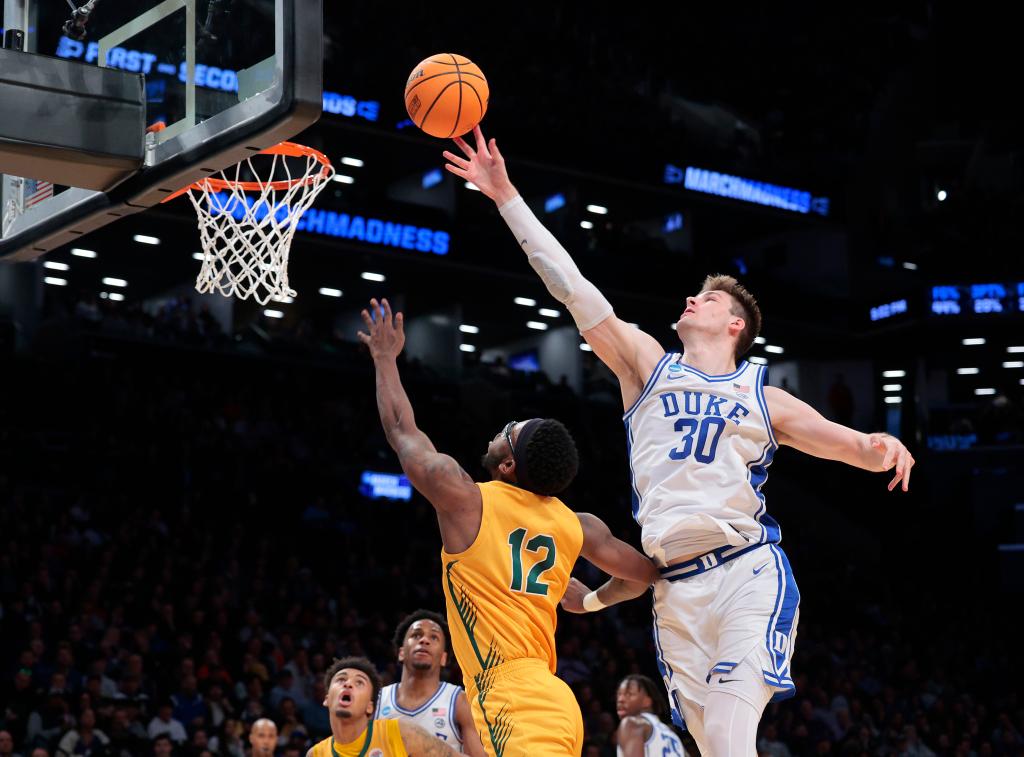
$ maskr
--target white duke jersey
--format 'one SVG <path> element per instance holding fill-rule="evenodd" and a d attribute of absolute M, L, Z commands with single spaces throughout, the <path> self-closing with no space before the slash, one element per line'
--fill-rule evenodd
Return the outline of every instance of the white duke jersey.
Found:
<path fill-rule="evenodd" d="M 781 532 L 775 520 L 766 514 L 764 497 L 760 490 L 777 447 L 764 396 L 766 366 L 742 362 L 734 373 L 712 377 L 684 363 L 682 353 L 668 353 L 661 359 L 634 405 L 624 415 L 632 480 L 632 513 L 642 529 L 642 543 L 646 553 L 662 566 L 681 557 L 725 547 L 780 542 Z"/>
<path fill-rule="evenodd" d="M 652 731 L 644 746 L 644 757 L 685 757 L 686 754 L 681 741 L 675 732 L 651 713 L 646 712 L 638 714 L 651 725 Z M 623 757 L 623 751 L 621 747 L 617 747 L 617 757 Z"/>
<path fill-rule="evenodd" d="M 408 710 L 401 707 L 397 701 L 398 684 L 387 685 L 380 690 L 375 717 L 381 719 L 389 718 L 403 720 L 416 724 L 435 737 L 444 741 L 455 751 L 462 753 L 462 736 L 456 721 L 456 700 L 463 688 L 457 685 L 442 681 L 434 695 L 416 710 Z"/>

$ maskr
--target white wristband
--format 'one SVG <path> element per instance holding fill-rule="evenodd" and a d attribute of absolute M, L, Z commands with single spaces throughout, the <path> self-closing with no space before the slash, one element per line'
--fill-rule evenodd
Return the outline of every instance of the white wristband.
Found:
<path fill-rule="evenodd" d="M 582 604 L 583 608 L 588 612 L 595 612 L 608 606 L 600 600 L 595 589 L 583 597 Z"/>

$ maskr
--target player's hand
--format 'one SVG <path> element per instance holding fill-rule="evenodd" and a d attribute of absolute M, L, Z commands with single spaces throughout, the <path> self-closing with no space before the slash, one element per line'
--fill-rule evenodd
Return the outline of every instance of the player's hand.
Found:
<path fill-rule="evenodd" d="M 479 126 L 474 127 L 475 149 L 460 137 L 453 140 L 463 153 L 465 158 L 445 150 L 442 155 L 450 162 L 444 167 L 451 173 L 472 183 L 480 189 L 483 194 L 500 205 L 515 197 L 517 192 L 509 179 L 503 158 L 493 137 L 488 144 Z"/>
<path fill-rule="evenodd" d="M 583 606 L 583 598 L 591 591 L 587 586 L 575 578 L 570 578 L 566 591 L 560 602 L 561 606 L 566 610 L 570 612 L 582 614 L 587 612 Z"/>
<path fill-rule="evenodd" d="M 909 488 L 909 482 L 911 470 L 916 461 L 904 444 L 897 438 L 888 434 L 870 434 L 871 446 L 883 455 L 882 470 L 892 470 L 895 466 L 895 476 L 888 486 L 890 492 L 902 481 L 902 491 L 907 492 Z"/>
<path fill-rule="evenodd" d="M 382 358 L 395 358 L 403 349 L 405 340 L 403 314 L 399 312 L 393 316 L 389 301 L 385 298 L 380 303 L 375 299 L 370 299 L 370 311 L 365 309 L 360 312 L 369 333 L 358 331 L 358 338 L 363 344 L 367 345 L 374 360 Z"/>

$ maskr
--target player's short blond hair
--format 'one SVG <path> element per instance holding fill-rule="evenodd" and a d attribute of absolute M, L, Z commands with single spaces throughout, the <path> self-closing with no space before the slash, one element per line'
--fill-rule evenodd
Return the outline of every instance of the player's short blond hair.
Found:
<path fill-rule="evenodd" d="M 742 318 L 745 324 L 744 329 L 739 333 L 735 350 L 735 356 L 738 361 L 752 346 L 756 337 L 760 334 L 762 319 L 761 313 L 756 300 L 750 292 L 732 276 L 721 274 L 713 274 L 707 276 L 702 285 L 701 293 L 713 290 L 723 291 L 731 296 L 734 305 L 729 309 L 732 314 Z"/>

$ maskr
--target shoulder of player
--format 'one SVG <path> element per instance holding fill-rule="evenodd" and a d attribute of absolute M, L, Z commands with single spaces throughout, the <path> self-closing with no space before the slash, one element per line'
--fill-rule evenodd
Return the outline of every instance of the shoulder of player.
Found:
<path fill-rule="evenodd" d="M 624 735 L 635 735 L 640 736 L 645 740 L 650 737 L 653 731 L 653 725 L 641 714 L 624 717 L 621 721 L 619 727 L 620 733 Z"/>

